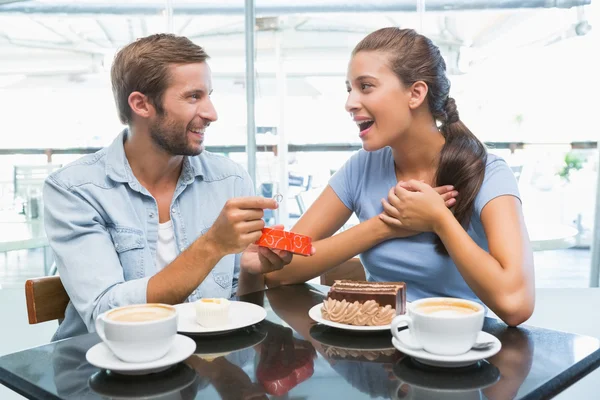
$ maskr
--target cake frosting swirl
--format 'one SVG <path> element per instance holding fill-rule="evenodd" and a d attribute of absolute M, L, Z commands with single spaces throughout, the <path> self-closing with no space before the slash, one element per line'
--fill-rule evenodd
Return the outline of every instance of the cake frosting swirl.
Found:
<path fill-rule="evenodd" d="M 333 322 L 358 326 L 378 326 L 390 324 L 396 314 L 396 310 L 389 305 L 381 306 L 372 299 L 363 303 L 356 301 L 352 303 L 343 300 L 329 299 L 324 300 L 321 311 L 324 318 Z"/>

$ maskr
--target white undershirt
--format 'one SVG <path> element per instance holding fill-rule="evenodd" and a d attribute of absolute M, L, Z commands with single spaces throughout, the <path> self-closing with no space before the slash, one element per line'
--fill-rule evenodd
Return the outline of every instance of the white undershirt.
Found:
<path fill-rule="evenodd" d="M 159 224 L 156 258 L 157 267 L 159 271 L 172 262 L 178 255 L 175 239 L 173 225 L 171 220 Z"/>

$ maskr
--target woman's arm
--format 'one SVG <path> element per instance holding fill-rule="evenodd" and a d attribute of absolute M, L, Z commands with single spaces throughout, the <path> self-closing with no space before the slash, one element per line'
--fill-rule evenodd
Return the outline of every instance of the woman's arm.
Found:
<path fill-rule="evenodd" d="M 511 326 L 515 326 L 527 320 L 532 315 L 534 304 L 534 281 L 533 256 L 522 212 L 520 200 L 513 195 L 503 194 L 494 197 L 482 206 L 480 217 L 488 241 L 489 253 L 478 246 L 443 203 L 437 194 L 429 185 L 412 179 L 407 184 L 411 190 L 399 184 L 388 193 L 388 201 L 384 200 L 384 212 L 379 217 L 388 224 L 417 231 L 437 233 L 463 278 L 478 297 L 504 321 Z"/>
<path fill-rule="evenodd" d="M 321 275 L 326 271 L 340 264 L 386 240 L 411 236 L 419 233 L 402 227 L 395 227 L 387 224 L 376 216 L 338 234 L 334 235 L 350 217 L 352 213 L 339 198 L 332 187 L 328 185 L 323 192 L 304 214 L 291 231 L 312 237 L 316 253 L 310 257 L 294 257 L 291 263 L 280 270 L 266 275 L 266 284 L 270 287 L 287 284 L 301 283 Z M 445 207 L 451 207 L 455 202 L 455 198 L 458 194 L 451 185 L 434 188 Z"/>
<path fill-rule="evenodd" d="M 351 216 L 352 211 L 345 206 L 331 187 L 327 186 L 323 192 L 304 214 L 292 229 L 293 232 L 312 237 L 316 253 L 310 257 L 303 257 L 295 256 L 290 264 L 280 270 L 266 275 L 266 282 L 269 287 L 287 284 L 301 283 L 321 275 L 325 271 L 344 262 L 366 250 L 390 238 L 395 237 L 409 236 L 416 233 L 403 229 L 391 228 L 377 217 L 372 218 L 338 234 L 334 235 Z"/>
<path fill-rule="evenodd" d="M 445 210 L 443 215 L 434 226 L 434 232 L 439 236 L 464 279 L 477 296 L 497 315 L 510 326 L 516 326 L 527 320 L 532 314 L 535 301 L 533 255 L 524 220 L 520 201 L 515 196 L 505 195 L 496 198 L 488 202 L 481 211 L 481 221 L 488 241 L 489 253 L 479 247 L 449 211 Z"/>

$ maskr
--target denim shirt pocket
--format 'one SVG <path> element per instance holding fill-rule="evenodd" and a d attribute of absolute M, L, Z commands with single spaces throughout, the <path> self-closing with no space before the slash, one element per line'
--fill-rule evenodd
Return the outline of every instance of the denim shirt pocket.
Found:
<path fill-rule="evenodd" d="M 137 279 L 144 276 L 144 258 L 145 238 L 143 232 L 138 229 L 116 225 L 114 226 L 109 226 L 108 230 L 110 234 L 116 251 L 120 260 L 125 280 Z"/>
<path fill-rule="evenodd" d="M 225 255 L 214 267 L 210 273 L 196 290 L 192 294 L 189 298 L 190 301 L 194 301 L 201 297 L 219 297 L 228 298 L 231 296 L 234 267 L 235 257 L 234 255 Z M 210 226 L 201 229 L 198 237 L 203 236 L 210 228 Z"/>
<path fill-rule="evenodd" d="M 219 297 L 228 298 L 231 296 L 234 264 L 234 255 L 226 255 L 217 264 L 206 279 L 202 286 L 203 295 L 207 297 Z"/>
<path fill-rule="evenodd" d="M 230 273 L 224 272 L 219 272 L 213 271 L 212 275 L 214 280 L 221 288 L 226 289 L 231 287 L 232 283 L 232 277 Z"/>

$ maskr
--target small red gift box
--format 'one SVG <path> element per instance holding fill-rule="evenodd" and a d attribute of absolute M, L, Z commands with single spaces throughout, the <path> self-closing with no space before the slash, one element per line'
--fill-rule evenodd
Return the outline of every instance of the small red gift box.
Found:
<path fill-rule="evenodd" d="M 285 250 L 296 254 L 308 256 L 311 254 L 312 242 L 310 237 L 287 231 L 268 228 L 263 228 L 262 230 L 263 234 L 256 244 L 260 246 L 272 249 Z"/>

